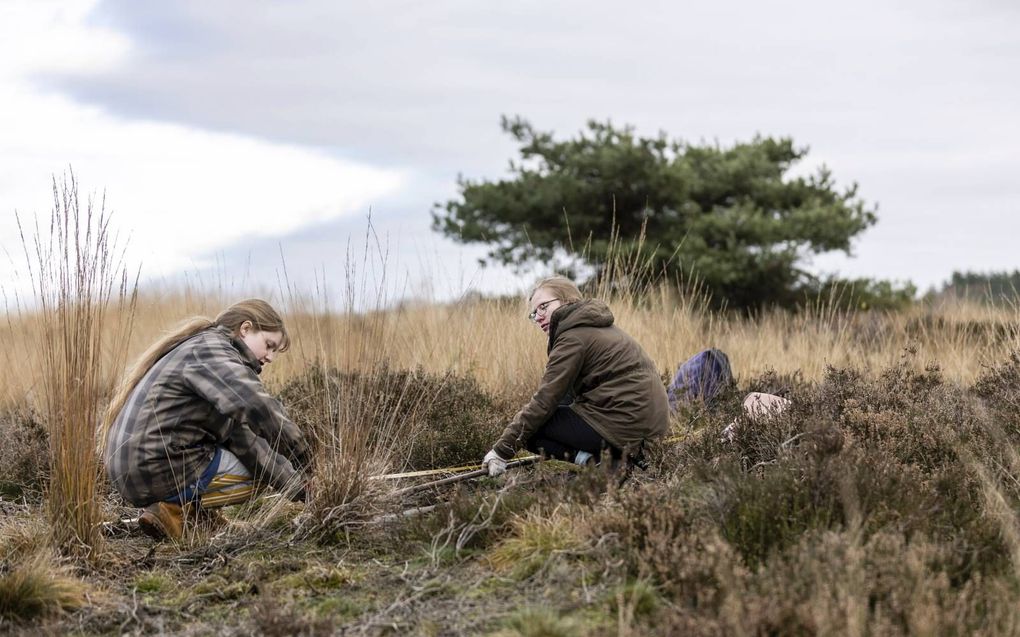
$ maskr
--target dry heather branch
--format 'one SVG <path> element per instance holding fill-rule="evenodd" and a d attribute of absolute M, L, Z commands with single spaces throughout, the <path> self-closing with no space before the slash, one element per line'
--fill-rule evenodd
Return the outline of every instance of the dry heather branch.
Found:
<path fill-rule="evenodd" d="M 324 539 L 364 524 L 380 513 L 381 503 L 392 491 L 392 487 L 382 482 L 368 479 L 383 466 L 379 460 L 356 454 L 345 456 L 341 448 L 320 455 L 313 477 L 306 509 L 295 522 L 294 538 L 313 538 Z"/>
<path fill-rule="evenodd" d="M 971 458 L 969 462 L 980 483 L 986 511 L 989 516 L 996 521 L 1010 554 L 1012 569 L 1015 577 L 1020 578 L 1020 520 L 996 479 L 983 463 L 975 459 Z"/>
<path fill-rule="evenodd" d="M 502 512 L 503 501 L 506 496 L 514 490 L 518 483 L 517 479 L 511 476 L 495 495 L 492 499 L 483 499 L 470 519 L 466 522 L 456 517 L 452 511 L 447 526 L 433 536 L 428 553 L 433 568 L 441 563 L 444 552 L 451 548 L 458 554 L 473 541 L 476 536 L 492 528 Z"/>
<path fill-rule="evenodd" d="M 365 523 L 378 515 L 395 490 L 395 486 L 372 478 L 396 467 L 406 466 L 410 454 L 414 452 L 414 441 L 431 422 L 424 416 L 447 387 L 448 378 L 434 379 L 418 373 L 394 373 L 383 364 L 363 373 L 345 373 L 317 366 L 310 370 L 304 384 L 291 389 L 304 389 L 304 394 L 312 397 L 313 408 L 304 410 L 304 416 L 315 451 L 314 471 L 308 486 L 308 505 L 298 524 L 298 536 L 326 537 Z"/>

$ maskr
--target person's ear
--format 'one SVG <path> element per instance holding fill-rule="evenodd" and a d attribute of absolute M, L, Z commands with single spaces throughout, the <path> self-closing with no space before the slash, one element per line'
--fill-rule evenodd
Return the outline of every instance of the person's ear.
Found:
<path fill-rule="evenodd" d="M 245 320 L 239 327 L 239 337 L 244 338 L 247 334 L 253 327 L 253 323 L 249 320 Z"/>

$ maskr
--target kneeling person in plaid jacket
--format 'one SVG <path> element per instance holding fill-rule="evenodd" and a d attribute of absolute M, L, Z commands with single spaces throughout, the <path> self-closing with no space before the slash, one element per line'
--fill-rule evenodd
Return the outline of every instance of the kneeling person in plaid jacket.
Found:
<path fill-rule="evenodd" d="M 251 299 L 230 306 L 213 321 L 202 318 L 192 319 L 175 333 L 159 341 L 144 354 L 123 383 L 110 407 L 112 422 L 106 439 L 105 462 L 110 481 L 127 502 L 144 508 L 138 520 L 143 531 L 155 537 L 182 538 L 185 514 L 246 501 L 261 487 L 270 486 L 297 499 L 304 499 L 304 469 L 310 456 L 303 435 L 286 414 L 281 404 L 267 393 L 259 378 L 262 368 L 289 347 L 289 336 L 278 313 L 266 301 Z"/>

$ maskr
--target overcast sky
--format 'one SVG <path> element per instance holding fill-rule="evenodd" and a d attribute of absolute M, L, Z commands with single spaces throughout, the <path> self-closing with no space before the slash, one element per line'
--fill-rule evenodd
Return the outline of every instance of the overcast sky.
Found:
<path fill-rule="evenodd" d="M 826 163 L 840 184 L 859 183 L 861 198 L 878 205 L 879 223 L 856 241 L 853 259 L 836 254 L 815 259 L 814 271 L 912 280 L 923 289 L 947 279 L 953 270 L 1002 270 L 1020 267 L 1016 243 L 1020 229 L 1020 4 L 1005 0 L 826 3 L 815 0 L 684 2 L 551 2 L 401 1 L 176 2 L 0 0 L 0 240 L 8 253 L 18 246 L 14 214 L 48 213 L 51 177 L 72 166 L 85 190 L 105 192 L 108 206 L 148 277 L 214 269 L 223 278 L 275 282 L 283 254 L 289 278 L 344 286 L 346 254 L 365 244 L 368 212 L 386 255 L 388 278 L 402 281 L 403 293 L 448 296 L 473 288 L 506 290 L 526 284 L 501 270 L 481 271 L 475 262 L 485 248 L 455 245 L 429 231 L 431 204 L 456 195 L 455 177 L 501 178 L 515 149 L 499 128 L 500 114 L 518 114 L 561 136 L 574 135 L 591 117 L 636 126 L 639 132 L 727 144 L 759 134 L 788 136 L 811 149 L 804 171 Z"/>

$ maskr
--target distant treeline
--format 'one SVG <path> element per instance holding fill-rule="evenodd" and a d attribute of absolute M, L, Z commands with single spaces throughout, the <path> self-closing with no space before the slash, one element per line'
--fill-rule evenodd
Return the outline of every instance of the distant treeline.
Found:
<path fill-rule="evenodd" d="M 849 309 L 901 310 L 911 306 L 918 299 L 916 286 L 909 282 L 900 282 L 863 278 L 851 280 L 834 277 L 827 279 L 816 280 L 802 288 L 802 297 L 798 305 L 824 304 Z M 950 278 L 938 288 L 932 288 L 920 299 L 928 302 L 953 299 L 993 305 L 1010 305 L 1020 302 L 1020 270 L 996 272 L 964 272 L 954 271 Z"/>
<path fill-rule="evenodd" d="M 1015 270 L 1011 272 L 991 272 L 987 273 L 971 272 L 954 272 L 949 280 L 936 295 L 945 298 L 956 298 L 994 304 L 1007 304 L 1016 302 L 1019 296 L 1020 284 L 1020 270 Z"/>

